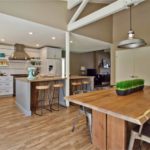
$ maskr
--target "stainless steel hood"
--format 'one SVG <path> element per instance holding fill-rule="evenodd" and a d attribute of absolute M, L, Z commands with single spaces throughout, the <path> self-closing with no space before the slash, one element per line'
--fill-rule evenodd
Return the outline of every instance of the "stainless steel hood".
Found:
<path fill-rule="evenodd" d="M 30 58 L 28 54 L 26 53 L 24 49 L 26 47 L 22 44 L 15 44 L 14 46 L 14 50 L 13 54 L 8 58 L 11 60 L 29 60 Z"/>

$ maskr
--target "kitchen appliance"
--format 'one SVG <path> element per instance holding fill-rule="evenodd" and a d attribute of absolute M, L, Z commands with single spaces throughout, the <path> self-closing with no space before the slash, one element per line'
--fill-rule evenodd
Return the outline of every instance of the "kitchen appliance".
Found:
<path fill-rule="evenodd" d="M 30 58 L 28 54 L 26 53 L 24 49 L 25 49 L 25 45 L 21 44 L 15 44 L 14 47 L 14 51 L 10 57 L 8 58 L 11 60 L 29 60 Z"/>
<path fill-rule="evenodd" d="M 28 67 L 28 75 L 27 79 L 30 80 L 34 80 L 36 78 L 37 72 L 37 68 L 35 67 Z"/>
<path fill-rule="evenodd" d="M 46 59 L 42 61 L 41 66 L 41 74 L 53 76 L 61 76 L 62 74 L 62 60 L 60 59 Z"/>

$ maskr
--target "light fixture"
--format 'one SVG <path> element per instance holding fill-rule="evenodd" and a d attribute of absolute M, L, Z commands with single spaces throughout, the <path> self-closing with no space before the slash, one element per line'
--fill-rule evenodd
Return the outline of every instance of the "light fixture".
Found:
<path fill-rule="evenodd" d="M 39 47 L 41 45 L 37 44 L 36 43 L 36 47 Z"/>
<path fill-rule="evenodd" d="M 128 39 L 124 40 L 119 42 L 118 47 L 118 48 L 122 48 L 129 49 L 127 48 L 131 49 L 141 47 L 146 45 L 146 41 L 145 43 L 144 39 L 134 38 L 135 34 L 133 30 L 132 29 L 132 5 L 128 6 L 130 7 L 130 29 L 128 33 Z"/>
<path fill-rule="evenodd" d="M 5 42 L 5 39 L 3 38 L 0 39 L 1 42 Z"/>
<path fill-rule="evenodd" d="M 56 38 L 57 37 L 52 37 L 52 40 L 55 40 Z"/>
<path fill-rule="evenodd" d="M 73 41 L 70 41 L 70 43 L 73 43 Z"/>
<path fill-rule="evenodd" d="M 33 35 L 33 32 L 28 32 L 29 35 Z"/>

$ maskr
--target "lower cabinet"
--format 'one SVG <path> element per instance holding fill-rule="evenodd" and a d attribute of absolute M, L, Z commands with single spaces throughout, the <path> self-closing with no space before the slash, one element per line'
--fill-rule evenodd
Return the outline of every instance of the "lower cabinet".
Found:
<path fill-rule="evenodd" d="M 13 95 L 13 77 L 11 76 L 1 76 L 0 79 L 0 96 L 2 96 Z"/>

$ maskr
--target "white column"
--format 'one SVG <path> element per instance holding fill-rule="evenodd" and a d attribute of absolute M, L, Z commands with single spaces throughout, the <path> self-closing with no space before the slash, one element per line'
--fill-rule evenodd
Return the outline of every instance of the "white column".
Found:
<path fill-rule="evenodd" d="M 65 86 L 66 84 L 65 89 L 66 87 L 65 91 L 67 97 L 68 96 L 70 95 L 70 77 L 69 79 L 70 73 L 70 32 L 66 32 L 66 64 L 65 62 L 66 68 L 66 81 Z M 69 101 L 66 101 L 66 106 L 69 107 Z"/>

